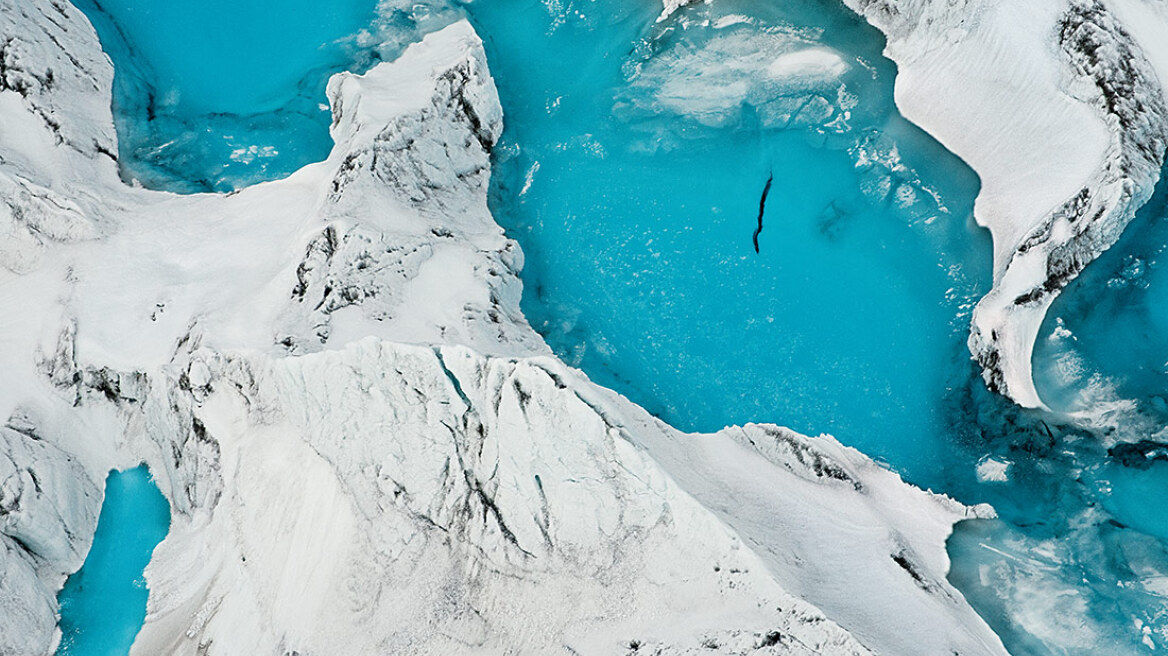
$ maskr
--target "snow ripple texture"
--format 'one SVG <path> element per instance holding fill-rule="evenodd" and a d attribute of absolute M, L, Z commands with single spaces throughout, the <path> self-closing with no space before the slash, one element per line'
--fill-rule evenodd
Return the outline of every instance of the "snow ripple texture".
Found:
<path fill-rule="evenodd" d="M 119 180 L 109 98 L 112 71 L 89 24 L 70 4 L 0 0 L 0 301 L 7 308 L 0 325 L 0 556 L 0 653 L 45 654 L 57 642 L 55 594 L 89 549 L 108 469 L 147 463 L 172 507 L 172 529 L 145 572 L 151 596 L 134 654 L 603 653 L 1004 654 L 1001 644 L 948 582 L 944 543 L 955 521 L 992 512 L 918 490 L 830 437 L 809 438 L 775 426 L 750 425 L 709 435 L 683 435 L 556 360 L 519 312 L 521 252 L 491 219 L 486 202 L 491 150 L 501 130 L 502 113 L 478 37 L 466 22 L 449 26 L 363 76 L 340 74 L 329 85 L 335 147 L 329 158 L 283 179 L 226 195 L 181 196 L 132 188 Z"/>

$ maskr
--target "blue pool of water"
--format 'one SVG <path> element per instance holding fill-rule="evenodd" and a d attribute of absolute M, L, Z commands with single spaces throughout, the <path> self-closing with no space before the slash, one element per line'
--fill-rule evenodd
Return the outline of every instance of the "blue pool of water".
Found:
<path fill-rule="evenodd" d="M 157 544 L 165 538 L 170 524 L 169 504 L 154 483 L 146 465 L 123 471 L 112 471 L 107 478 L 104 499 L 93 542 L 82 568 L 69 577 L 58 597 L 60 607 L 62 639 L 57 652 L 58 656 L 111 656 L 127 654 L 145 619 L 148 593 L 143 573 Z"/>
<path fill-rule="evenodd" d="M 685 430 L 715 430 L 732 423 L 775 421 L 805 431 L 827 431 L 926 479 L 948 448 L 946 386 L 968 375 L 964 343 L 966 312 L 988 283 L 989 242 L 968 220 L 979 181 L 962 163 L 896 115 L 890 95 L 894 69 L 879 54 L 881 40 L 843 9 L 812 2 L 768 3 L 725 1 L 686 10 L 679 17 L 654 26 L 659 4 L 598 1 L 561 3 L 554 12 L 537 0 L 505 0 L 470 5 L 472 20 L 484 36 L 506 112 L 506 132 L 498 150 L 492 210 L 526 252 L 524 313 L 564 358 Z M 774 62 L 797 61 L 811 50 L 824 61 L 765 79 Z M 757 254 L 752 243 L 762 189 L 773 175 Z M 724 61 L 744 61 L 741 70 L 724 71 Z"/>
<path fill-rule="evenodd" d="M 174 0 L 76 0 L 96 28 L 104 49 L 115 64 L 114 103 L 123 176 L 149 187 L 181 192 L 228 191 L 257 182 L 282 177 L 306 164 L 325 158 L 332 146 L 325 88 L 329 76 L 343 70 L 363 71 L 384 57 L 392 58 L 421 31 L 448 22 L 441 9 L 432 9 L 423 1 L 401 6 L 375 0 L 316 2 L 308 0 L 203 0 L 191 3 Z"/>
<path fill-rule="evenodd" d="M 523 311 L 561 357 L 682 429 L 707 431 L 746 421 L 774 421 L 810 433 L 826 431 L 880 459 L 918 484 L 998 508 L 1002 520 L 963 523 L 950 542 L 954 581 L 1016 655 L 1129 654 L 1168 644 L 1166 521 L 1154 499 L 1168 490 L 1168 463 L 1155 460 L 1156 432 L 1168 422 L 1164 367 L 1168 305 L 1156 300 L 1158 244 L 1168 244 L 1168 226 L 1155 199 L 1136 224 L 1151 226 L 1090 268 L 1057 305 L 1034 360 L 1041 390 L 1056 412 L 1025 412 L 986 392 L 965 348 L 970 309 L 989 286 L 991 245 L 969 219 L 979 180 L 965 165 L 896 113 L 891 94 L 896 67 L 881 56 L 883 38 L 836 2 L 729 0 L 691 6 L 658 23 L 659 4 L 648 0 L 480 0 L 464 4 L 354 0 L 332 3 L 207 3 L 195 6 L 134 0 L 82 0 L 116 66 L 115 104 L 124 173 L 150 186 L 182 191 L 225 190 L 283 174 L 328 152 L 327 113 L 320 108 L 327 74 L 393 57 L 409 42 L 465 12 L 483 37 L 504 107 L 507 128 L 494 154 L 491 211 L 525 251 Z M 1084 388 L 1096 398 L 1137 399 L 1136 412 L 1112 413 L 1114 429 L 1087 426 L 1067 413 L 1086 408 Z M 1009 468 L 1004 483 L 974 475 L 986 458 Z M 1141 449 L 1115 451 L 1119 438 L 1148 441 Z M 755 252 L 760 196 L 771 182 Z"/>
<path fill-rule="evenodd" d="M 177 113 L 253 113 L 276 110 L 288 103 L 290 94 L 310 70 L 318 68 L 333 48 L 351 39 L 372 20 L 373 2 L 321 3 L 306 4 L 287 11 L 283 0 L 206 0 L 197 3 L 149 0 L 120 2 L 94 1 L 120 26 L 129 46 L 147 63 L 155 79 L 156 102 L 163 102 Z"/>
<path fill-rule="evenodd" d="M 1041 330 L 1033 360 L 1036 386 L 1052 411 L 1042 416 L 1050 433 L 1019 440 L 991 439 L 986 449 L 1015 464 L 1015 476 L 992 500 L 1011 525 L 967 525 L 960 528 L 949 544 L 957 580 L 978 609 L 998 623 L 995 628 L 1023 646 L 1014 653 L 1055 654 L 1147 654 L 1168 642 L 1168 509 L 1160 502 L 1168 492 L 1168 314 L 1168 281 L 1160 261 L 1168 244 L 1168 183 L 1163 176 L 1152 198 L 1139 212 L 1119 242 L 1084 271 L 1055 302 Z"/>

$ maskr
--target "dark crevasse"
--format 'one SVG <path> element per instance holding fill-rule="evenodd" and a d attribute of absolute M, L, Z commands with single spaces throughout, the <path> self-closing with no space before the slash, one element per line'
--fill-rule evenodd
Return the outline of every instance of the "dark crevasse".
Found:
<path fill-rule="evenodd" d="M 1099 472 L 1115 463 L 1096 433 L 1062 415 L 1022 411 L 986 391 L 965 347 L 970 310 L 990 284 L 990 239 L 969 219 L 978 179 L 965 165 L 897 113 L 891 96 L 896 67 L 881 56 L 883 37 L 836 1 L 727 0 L 690 6 L 659 22 L 660 4 L 646 0 L 479 0 L 472 3 L 363 1 L 281 4 L 280 21 L 267 20 L 271 3 L 186 5 L 128 0 L 82 0 L 115 64 L 115 109 L 124 175 L 152 187 L 183 191 L 226 190 L 282 175 L 328 153 L 328 114 L 321 106 L 327 74 L 388 59 L 421 35 L 467 13 L 483 39 L 504 107 L 506 130 L 495 154 L 490 208 L 526 253 L 524 312 L 562 358 L 684 430 L 711 430 L 746 421 L 773 421 L 806 432 L 826 431 L 884 461 L 914 483 L 999 508 L 1003 520 L 962 523 L 950 543 L 954 581 L 1016 654 L 1130 654 L 1168 641 L 1163 600 L 1155 595 L 1164 546 L 1154 529 L 1127 524 Z M 1143 468 L 1153 491 L 1168 464 Z M 755 251 L 762 190 L 771 180 Z M 177 35 L 157 27 L 180 22 Z"/>
<path fill-rule="evenodd" d="M 57 652 L 58 656 L 109 656 L 128 653 L 133 642 L 145 619 L 148 593 L 143 573 L 157 544 L 165 538 L 170 524 L 170 505 L 154 483 L 146 465 L 122 471 L 111 471 L 107 478 L 104 499 L 92 545 L 81 569 L 69 577 L 58 597 L 60 606 L 62 639 Z"/>

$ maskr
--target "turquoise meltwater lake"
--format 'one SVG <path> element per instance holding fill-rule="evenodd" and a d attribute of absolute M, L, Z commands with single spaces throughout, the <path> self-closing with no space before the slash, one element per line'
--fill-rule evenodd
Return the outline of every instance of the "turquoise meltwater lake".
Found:
<path fill-rule="evenodd" d="M 172 191 L 224 191 L 280 176 L 328 154 L 327 75 L 389 60 L 421 35 L 466 15 L 483 38 L 504 108 L 506 129 L 493 155 L 491 212 L 525 251 L 523 312 L 561 358 L 685 431 L 713 431 L 729 424 L 768 420 L 809 433 L 827 432 L 881 460 L 913 482 L 970 503 L 992 502 L 1002 519 L 961 523 L 950 542 L 952 580 L 1016 655 L 1132 655 L 1168 646 L 1168 516 L 1146 500 L 1168 493 L 1168 447 L 1158 456 L 1159 432 L 1168 422 L 1168 320 L 1157 258 L 1168 240 L 1164 192 L 1158 193 L 1121 243 L 1068 289 L 1049 320 L 1034 360 L 1040 388 L 1053 412 L 1025 412 L 986 391 L 965 347 L 971 308 L 990 286 L 991 242 L 970 218 L 980 181 L 966 165 L 897 113 L 892 96 L 896 67 L 882 56 L 883 36 L 834 0 L 722 0 L 689 6 L 659 22 L 660 5 L 647 0 L 345 1 L 328 3 L 214 0 L 198 4 L 136 0 L 77 0 L 96 26 L 116 71 L 114 104 L 125 178 Z M 1111 424 L 1082 418 L 1106 406 Z"/>
<path fill-rule="evenodd" d="M 484 38 L 506 112 L 506 133 L 497 151 L 492 210 L 526 252 L 524 313 L 562 357 L 680 428 L 704 432 L 750 421 L 771 421 L 806 432 L 830 432 L 922 480 L 937 481 L 934 470 L 949 448 L 951 393 L 969 376 L 965 340 L 968 310 L 989 285 L 989 240 L 969 220 L 979 181 L 966 166 L 896 114 L 890 94 L 895 70 L 880 54 L 880 36 L 840 6 L 811 2 L 764 3 L 727 0 L 686 10 L 674 18 L 655 24 L 660 7 L 651 3 L 603 2 L 571 3 L 554 15 L 539 1 L 502 0 L 470 5 L 471 18 Z M 753 242 L 762 192 L 772 177 L 756 253 Z"/>
<path fill-rule="evenodd" d="M 123 175 L 150 187 L 181 191 L 229 191 L 259 179 L 284 176 L 307 161 L 324 158 L 331 146 L 321 91 L 330 74 L 351 67 L 365 28 L 373 22 L 375 1 L 305 4 L 290 12 L 280 0 L 208 0 L 194 3 L 171 0 L 77 0 L 77 6 L 88 14 L 101 36 L 103 46 L 116 64 L 114 105 Z"/>
<path fill-rule="evenodd" d="M 327 129 L 331 118 L 323 91 L 330 75 L 343 70 L 363 70 L 385 58 L 393 58 L 422 32 L 450 21 L 441 8 L 428 12 L 421 3 L 397 9 L 376 0 L 321 2 L 274 0 L 202 0 L 196 3 L 173 0 L 75 0 L 97 29 L 104 48 L 115 62 L 114 107 L 123 176 L 149 187 L 180 192 L 231 191 L 258 181 L 285 176 L 305 164 L 325 158 L 332 145 Z"/>
<path fill-rule="evenodd" d="M 69 577 L 59 597 L 62 637 L 57 656 L 107 656 L 127 654 L 145 619 L 148 593 L 143 573 L 157 544 L 165 538 L 170 524 L 170 505 L 155 485 L 146 465 L 131 469 L 111 472 L 107 478 L 104 499 L 92 545 L 82 568 Z"/>

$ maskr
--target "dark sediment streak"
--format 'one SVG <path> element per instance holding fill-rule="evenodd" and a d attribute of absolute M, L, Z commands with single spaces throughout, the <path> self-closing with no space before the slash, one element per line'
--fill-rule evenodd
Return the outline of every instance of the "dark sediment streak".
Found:
<path fill-rule="evenodd" d="M 755 251 L 759 254 L 759 245 L 758 238 L 763 228 L 763 217 L 765 210 L 765 204 L 773 182 L 773 172 L 768 178 L 766 182 L 760 199 L 759 210 L 757 220 L 757 226 L 752 236 Z"/>

